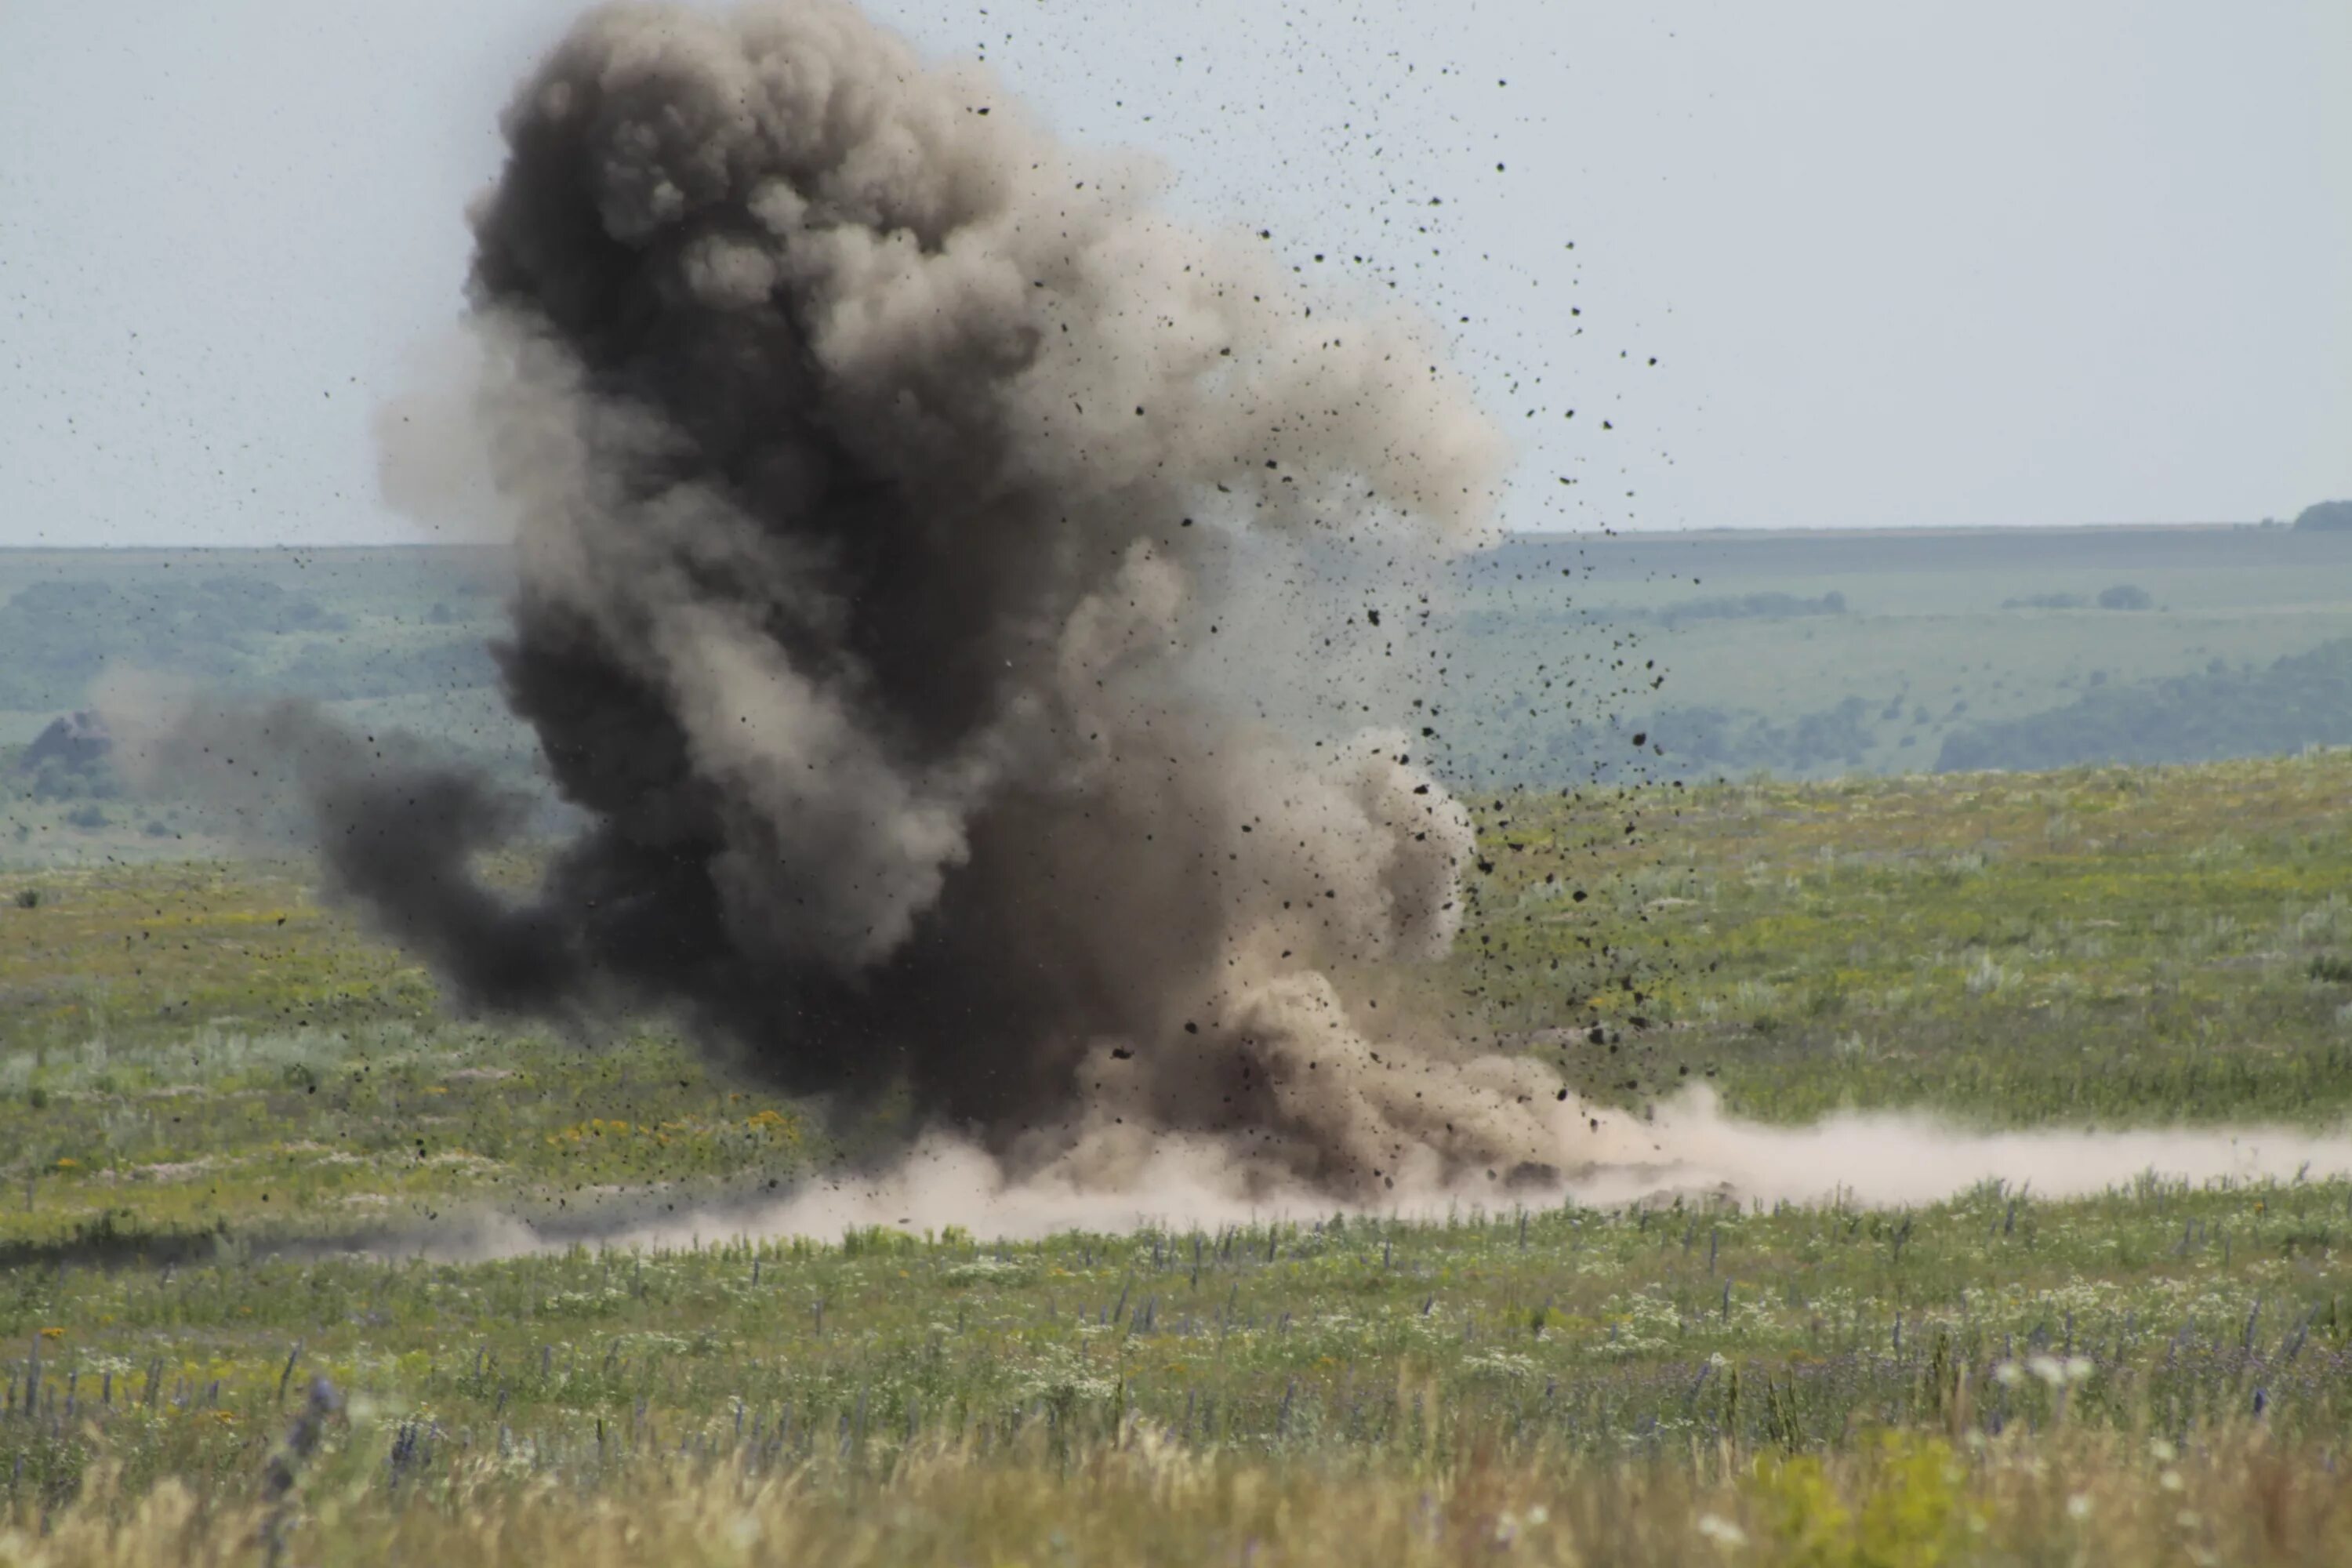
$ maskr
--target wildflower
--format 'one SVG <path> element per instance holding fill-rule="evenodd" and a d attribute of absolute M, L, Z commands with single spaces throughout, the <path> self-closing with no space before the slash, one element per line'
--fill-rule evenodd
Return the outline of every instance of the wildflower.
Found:
<path fill-rule="evenodd" d="M 1709 1513 L 1699 1516 L 1696 1527 L 1698 1532 L 1715 1542 L 1725 1551 L 1734 1550 L 1745 1544 L 1748 1538 L 1738 1524 L 1718 1515 Z"/>
<path fill-rule="evenodd" d="M 2171 1492 L 2178 1492 L 2183 1489 L 2184 1482 L 2180 1474 L 2177 1469 L 2168 1468 L 2159 1475 L 2158 1481 L 2162 1489 Z"/>
<path fill-rule="evenodd" d="M 2092 1511 L 2091 1499 L 2085 1493 L 2077 1493 L 2069 1497 L 2065 1506 L 2067 1515 L 2072 1520 L 2078 1521 L 2087 1519 Z"/>
<path fill-rule="evenodd" d="M 45 1339 L 55 1340 L 63 1338 L 67 1331 L 64 1327 L 44 1327 L 39 1330 L 40 1336 Z"/>

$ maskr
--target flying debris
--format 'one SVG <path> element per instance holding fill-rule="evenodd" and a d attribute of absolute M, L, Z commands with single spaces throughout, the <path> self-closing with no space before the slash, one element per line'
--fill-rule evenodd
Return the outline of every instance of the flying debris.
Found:
<path fill-rule="evenodd" d="M 1237 1169 L 1338 1193 L 1371 1191 L 1405 1170 L 1529 1169 L 1557 1161 L 1556 1079 L 1533 1063 L 1366 1032 L 1332 975 L 1340 967 L 1440 954 L 1455 934 L 1471 821 L 1392 734 L 1266 722 L 1234 672 L 1369 681 L 1405 632 L 1353 612 L 1371 584 L 1399 603 L 1453 553 L 1486 542 L 1503 444 L 1414 322 L 1301 297 L 1264 247 L 1180 226 L 1134 168 L 1056 144 L 978 66 L 928 67 L 849 7 L 799 2 L 724 13 L 627 5 L 589 14 L 513 98 L 503 174 L 476 210 L 470 321 L 486 352 L 476 416 L 514 526 L 518 584 L 499 658 L 509 703 L 534 727 L 558 790 L 588 821 L 523 900 L 481 885 L 467 861 L 513 831 L 518 809 L 480 780 L 362 743 L 293 706 L 180 727 L 182 761 L 259 748 L 289 759 L 334 880 L 473 1005 L 566 1019 L 665 1009 L 745 1071 L 852 1107 L 903 1087 L 928 1124 L 974 1137 L 1013 1169 L 1056 1168 L 1113 1181 L 1167 1137 L 1204 1139 Z"/>

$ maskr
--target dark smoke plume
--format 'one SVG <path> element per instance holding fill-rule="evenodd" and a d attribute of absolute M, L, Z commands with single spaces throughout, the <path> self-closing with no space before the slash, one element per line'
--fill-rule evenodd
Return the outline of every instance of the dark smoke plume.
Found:
<path fill-rule="evenodd" d="M 467 779 L 351 753 L 307 779 L 331 873 L 473 1004 L 562 1016 L 645 1005 L 674 1011 L 753 1073 L 849 1103 L 903 1084 L 925 1115 L 1013 1159 L 1117 1176 L 1160 1137 L 1206 1138 L 1245 1166 L 1339 1191 L 1370 1191 L 1399 1176 L 1553 1160 L 1553 1082 L 1523 1062 L 1459 1061 L 1360 1029 L 1329 974 L 1443 952 L 1454 934 L 1469 821 L 1393 733 L 1349 732 L 1331 715 L 1365 712 L 1412 658 L 1412 588 L 1430 561 L 1483 540 L 1500 443 L 1410 324 L 1300 298 L 1251 244 L 1205 239 L 1163 216 L 1137 167 L 1078 156 L 1030 126 L 980 68 L 929 68 L 850 8 L 816 0 L 718 15 L 635 5 L 596 11 L 575 26 L 509 109 L 505 173 L 476 209 L 471 312 L 490 362 L 478 405 L 496 484 L 515 513 L 518 587 L 500 660 L 509 702 L 536 730 L 557 787 L 590 821 L 522 905 L 481 889 L 467 860 L 503 831 L 507 807 Z"/>

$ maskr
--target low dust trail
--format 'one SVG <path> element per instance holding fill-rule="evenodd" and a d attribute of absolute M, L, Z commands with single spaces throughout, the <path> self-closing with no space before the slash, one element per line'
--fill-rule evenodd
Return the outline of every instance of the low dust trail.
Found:
<path fill-rule="evenodd" d="M 2270 1126 L 2087 1130 L 2056 1127 L 1993 1131 L 1971 1131 L 1934 1116 L 1906 1112 L 1843 1112 L 1802 1127 L 1769 1126 L 1721 1115 L 1708 1093 L 1700 1090 L 1662 1105 L 1647 1130 L 1653 1165 L 1636 1158 L 1580 1172 L 1566 1186 L 1578 1202 L 1601 1205 L 1632 1202 L 1661 1190 L 1719 1189 L 1748 1202 L 1814 1204 L 1833 1201 L 1878 1207 L 1928 1204 L 1993 1180 L 2047 1197 L 2080 1196 L 2122 1186 L 2146 1174 L 2198 1184 L 2226 1179 L 2285 1181 L 2352 1175 L 2352 1125 L 2324 1131 Z"/>
<path fill-rule="evenodd" d="M 541 1228 L 510 1215 L 478 1216 L 367 1250 L 467 1261 L 561 1250 L 580 1245 L 653 1251 L 740 1241 L 839 1241 L 846 1230 L 878 1226 L 933 1234 L 956 1226 L 981 1240 L 1032 1240 L 1071 1230 L 1113 1234 L 1149 1226 L 1181 1231 L 1342 1215 L 1430 1221 L 1458 1211 L 1562 1205 L 1610 1209 L 1665 1200 L 1880 1208 L 1931 1205 L 1993 1182 L 2050 1200 L 2091 1195 L 2150 1178 L 2195 1185 L 2352 1177 L 2352 1125 L 2326 1132 L 2276 1127 L 1973 1131 L 1929 1115 L 1847 1112 L 1805 1127 L 1769 1126 L 1723 1116 L 1704 1089 L 1660 1105 L 1654 1122 L 1622 1116 L 1559 1129 L 1593 1159 L 1557 1178 L 1443 1172 L 1426 1162 L 1379 1202 L 1367 1202 L 1297 1182 L 1269 1185 L 1236 1170 L 1215 1141 L 1168 1140 L 1117 1186 L 1084 1180 L 1066 1171 L 1015 1175 L 985 1150 L 960 1137 L 929 1137 L 884 1173 L 812 1181 L 788 1196 L 713 1203 L 677 1214 L 640 1213 Z M 1571 1102 L 1559 1120 L 1581 1115 Z"/>

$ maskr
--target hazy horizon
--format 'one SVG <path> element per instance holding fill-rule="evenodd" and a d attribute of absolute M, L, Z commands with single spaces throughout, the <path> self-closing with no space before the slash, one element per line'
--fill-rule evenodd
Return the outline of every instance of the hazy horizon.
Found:
<path fill-rule="evenodd" d="M 1871 536 L 1925 539 L 1959 535 L 2207 532 L 2264 529 L 2292 531 L 2291 517 L 2237 521 L 1938 523 L 1891 526 L 1867 524 L 1658 526 L 1651 527 L 1563 523 L 1506 529 L 1501 542 L 1588 541 L 1600 537 L 1697 540 L 1720 536 L 1801 538 L 1821 536 L 1861 539 Z M 319 542 L 288 541 L 104 541 L 88 543 L 0 541 L 0 554 L 204 552 L 301 552 L 420 550 L 503 550 L 505 540 L 436 537 L 412 528 L 404 536 Z"/>

